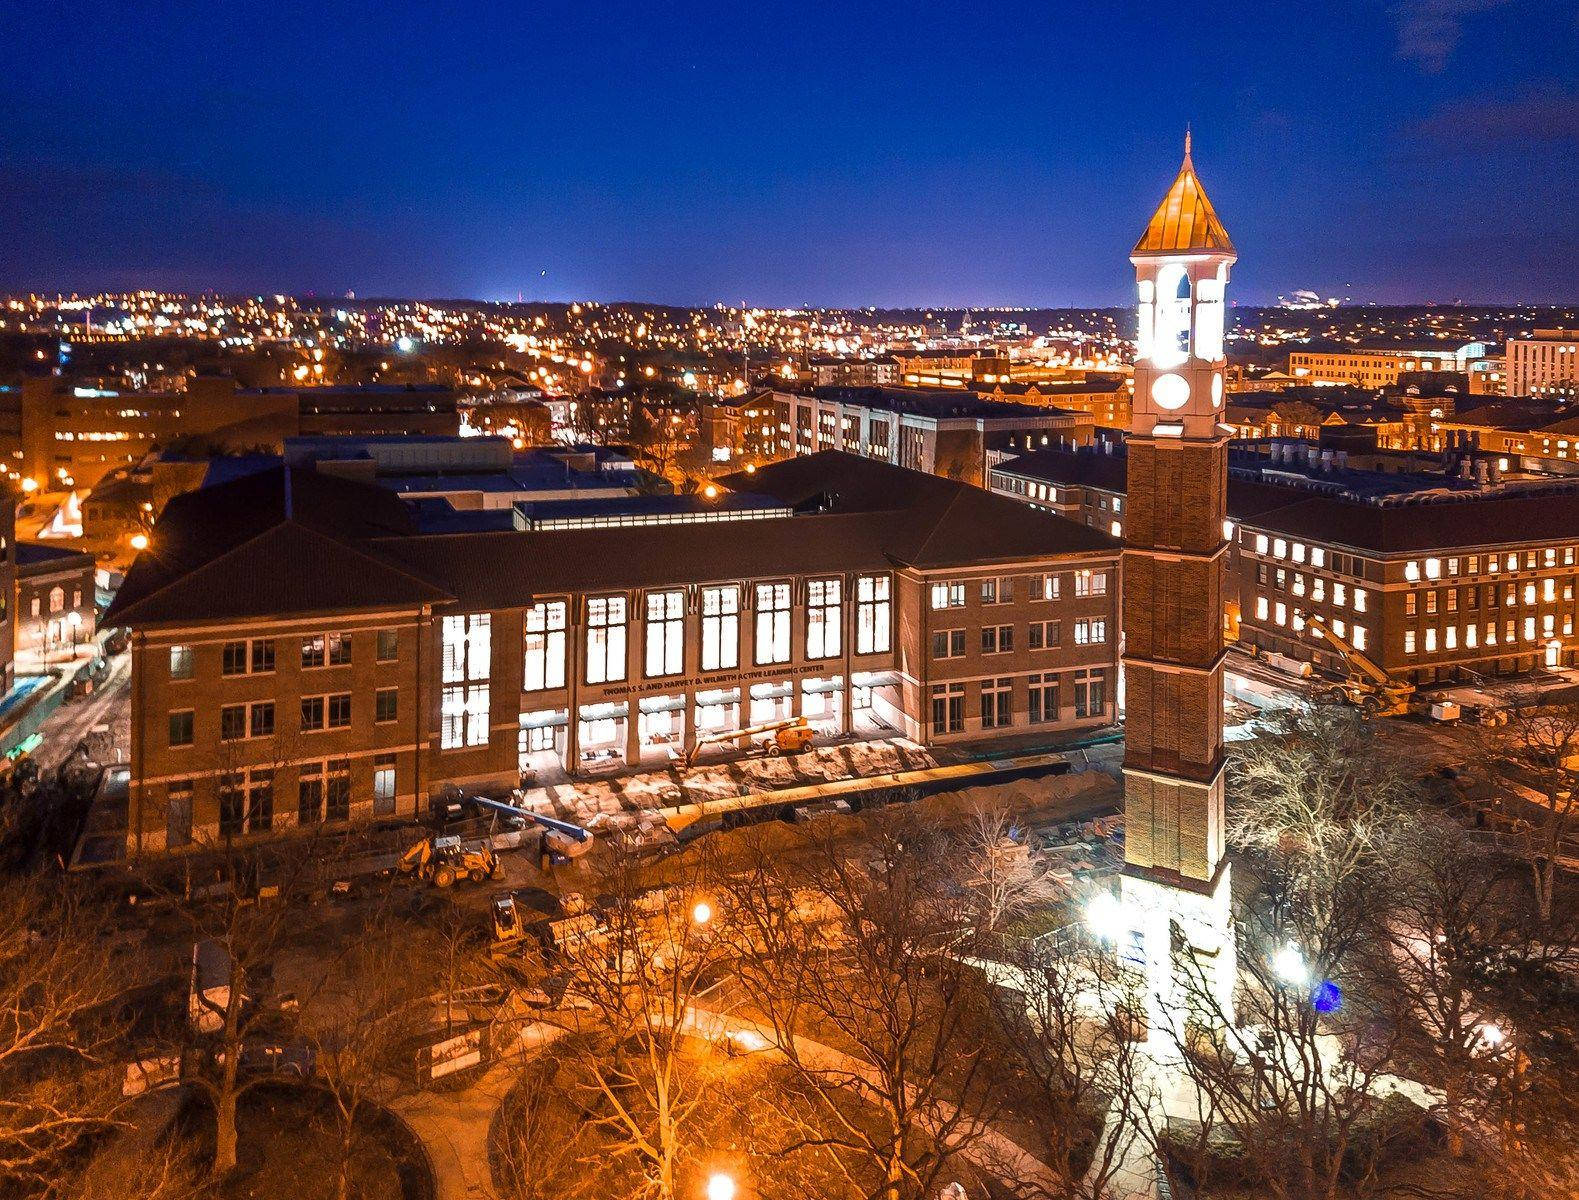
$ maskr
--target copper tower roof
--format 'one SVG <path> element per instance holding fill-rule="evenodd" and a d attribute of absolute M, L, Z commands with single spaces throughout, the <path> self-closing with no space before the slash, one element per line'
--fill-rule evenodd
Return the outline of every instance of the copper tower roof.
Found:
<path fill-rule="evenodd" d="M 1168 254 L 1198 252 L 1235 253 L 1232 243 L 1195 173 L 1191 157 L 1190 134 L 1186 132 L 1184 160 L 1176 178 L 1133 250 L 1133 255 Z"/>

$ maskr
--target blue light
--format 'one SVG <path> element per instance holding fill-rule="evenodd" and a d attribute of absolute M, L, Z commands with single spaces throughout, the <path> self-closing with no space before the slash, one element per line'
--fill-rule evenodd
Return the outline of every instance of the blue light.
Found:
<path fill-rule="evenodd" d="M 1341 1006 L 1342 998 L 1341 988 L 1329 980 L 1321 983 L 1317 986 L 1312 994 L 1312 1004 L 1317 1013 L 1328 1014 L 1338 1011 Z"/>

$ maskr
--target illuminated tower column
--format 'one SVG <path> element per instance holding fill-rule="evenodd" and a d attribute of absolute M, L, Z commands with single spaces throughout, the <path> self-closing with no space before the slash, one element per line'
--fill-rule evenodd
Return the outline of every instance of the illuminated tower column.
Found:
<path fill-rule="evenodd" d="M 1223 738 L 1223 597 L 1227 544 L 1225 539 L 1227 435 L 1220 424 L 1223 400 L 1225 288 L 1235 251 L 1194 172 L 1187 134 L 1182 168 L 1130 257 L 1137 275 L 1139 328 L 1130 432 L 1123 560 L 1126 864 L 1121 889 L 1131 957 L 1145 960 L 1152 1030 L 1181 1029 L 1186 1019 L 1207 1020 L 1207 1012 L 1189 1010 L 1186 980 L 1199 971 L 1223 1012 L 1230 1014 L 1236 966 L 1229 905 L 1229 869 L 1224 855 Z"/>

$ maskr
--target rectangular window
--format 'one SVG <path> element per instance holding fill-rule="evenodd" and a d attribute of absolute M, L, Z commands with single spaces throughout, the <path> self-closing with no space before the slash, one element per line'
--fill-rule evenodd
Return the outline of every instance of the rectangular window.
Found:
<path fill-rule="evenodd" d="M 735 586 L 703 587 L 702 593 L 701 644 L 701 667 L 705 671 L 736 668 L 739 663 L 739 633 L 740 589 Z"/>
<path fill-rule="evenodd" d="M 248 643 L 243 641 L 225 643 L 222 652 L 222 674 L 226 676 L 247 674 L 249 660 Z"/>
<path fill-rule="evenodd" d="M 1076 645 L 1101 644 L 1106 643 L 1106 619 L 1097 619 L 1075 621 L 1074 641 Z"/>
<path fill-rule="evenodd" d="M 1050 601 L 1060 599 L 1060 576 L 1052 574 L 1032 576 L 1031 589 L 1031 600 Z"/>
<path fill-rule="evenodd" d="M 247 722 L 247 709 L 245 705 L 229 705 L 221 707 L 220 737 L 222 741 L 235 741 L 246 738 Z"/>
<path fill-rule="evenodd" d="M 1000 626 L 983 626 L 982 631 L 982 651 L 986 654 L 1006 653 L 1013 651 L 1013 626 L 1008 625 Z"/>
<path fill-rule="evenodd" d="M 321 635 L 302 639 L 301 650 L 301 668 L 308 669 L 323 667 L 326 663 L 326 649 L 325 638 Z"/>
<path fill-rule="evenodd" d="M 167 849 L 176 849 L 190 844 L 192 840 L 192 807 L 193 783 L 190 779 L 173 781 L 168 785 L 166 843 Z"/>
<path fill-rule="evenodd" d="M 329 634 L 327 648 L 328 664 L 334 666 L 351 664 L 352 658 L 352 641 L 350 633 Z"/>
<path fill-rule="evenodd" d="M 1404 654 L 1412 654 L 1416 652 L 1416 631 L 1407 629 L 1404 633 Z"/>
<path fill-rule="evenodd" d="M 1012 681 L 1007 678 L 1000 678 L 994 681 L 983 681 L 980 697 L 981 728 L 990 729 L 1006 727 L 1012 723 Z"/>
<path fill-rule="evenodd" d="M 396 721 L 398 717 L 398 688 L 383 688 L 375 691 L 375 723 L 388 723 Z"/>
<path fill-rule="evenodd" d="M 219 828 L 221 835 L 228 838 L 239 836 L 245 831 L 245 793 L 243 779 L 238 775 L 228 773 L 219 777 L 217 784 L 217 792 L 219 812 Z"/>
<path fill-rule="evenodd" d="M 299 779 L 298 792 L 298 822 L 303 825 L 311 825 L 322 821 L 324 808 L 324 790 L 323 763 L 303 765 Z"/>
<path fill-rule="evenodd" d="M 1108 574 L 1104 571 L 1081 570 L 1075 573 L 1075 597 L 1083 597 L 1107 595 Z"/>
<path fill-rule="evenodd" d="M 327 766 L 327 772 L 325 794 L 326 816 L 329 821 L 347 821 L 350 816 L 350 781 L 349 760 L 330 760 Z"/>
<path fill-rule="evenodd" d="M 381 754 L 374 757 L 373 764 L 373 816 L 387 816 L 394 814 L 397 791 L 396 786 L 396 756 L 392 754 Z"/>
<path fill-rule="evenodd" d="M 568 604 L 564 601 L 537 602 L 526 610 L 524 618 L 524 664 L 523 691 L 537 691 L 565 687 Z"/>
<path fill-rule="evenodd" d="M 962 732 L 964 728 L 964 684 L 950 684 L 946 685 L 935 685 L 932 689 L 932 730 L 935 735 Z"/>
<path fill-rule="evenodd" d="M 263 737 L 272 736 L 275 731 L 275 705 L 273 701 L 266 701 L 251 704 L 249 710 L 249 729 L 251 737 Z"/>
<path fill-rule="evenodd" d="M 398 658 L 399 646 L 399 634 L 398 630 L 384 629 L 377 632 L 376 658 L 377 662 L 392 662 Z"/>
<path fill-rule="evenodd" d="M 1417 614 L 1418 602 L 1418 598 L 1415 593 L 1411 592 L 1405 594 L 1405 616 L 1414 616 Z"/>
<path fill-rule="evenodd" d="M 1061 640 L 1061 621 L 1039 621 L 1030 623 L 1028 629 L 1028 648 L 1032 650 L 1059 647 Z"/>
<path fill-rule="evenodd" d="M 650 678 L 678 675 L 683 671 L 684 649 L 685 597 L 682 591 L 647 592 L 645 612 L 645 677 Z"/>
<path fill-rule="evenodd" d="M 808 584 L 807 635 L 806 657 L 810 659 L 837 658 L 842 652 L 842 580 L 836 579 L 812 580 Z"/>
<path fill-rule="evenodd" d="M 489 687 L 487 683 L 482 684 L 449 686 L 444 688 L 441 700 L 441 748 L 446 749 L 486 745 L 489 741 Z"/>
<path fill-rule="evenodd" d="M 351 723 L 351 693 L 339 693 L 327 697 L 327 726 L 332 729 L 349 727 Z"/>
<path fill-rule="evenodd" d="M 620 681 L 627 677 L 627 599 L 621 596 L 591 598 L 587 601 L 586 682 L 594 684 Z"/>
<path fill-rule="evenodd" d="M 272 827 L 273 809 L 273 770 L 254 770 L 249 773 L 247 787 L 246 814 L 247 832 L 252 833 L 267 832 Z"/>
<path fill-rule="evenodd" d="M 195 714 L 193 710 L 172 711 L 169 715 L 169 747 L 191 746 L 194 741 L 194 724 Z"/>
<path fill-rule="evenodd" d="M 1059 712 L 1059 693 L 1058 676 L 1051 674 L 1034 674 L 1029 677 L 1029 690 L 1028 721 L 1033 724 L 1050 723 L 1058 720 Z"/>
<path fill-rule="evenodd" d="M 170 647 L 169 654 L 169 679 L 174 680 L 186 680 L 193 678 L 194 664 L 194 655 L 193 648 L 188 645 L 179 645 Z"/>
<path fill-rule="evenodd" d="M 1075 716 L 1079 718 L 1102 715 L 1105 709 L 1106 699 L 1106 671 L 1101 669 L 1076 672 L 1074 685 L 1075 697 Z"/>
<path fill-rule="evenodd" d="M 888 653 L 891 649 L 891 617 L 890 578 L 886 576 L 862 576 L 857 579 L 857 654 Z"/>
<path fill-rule="evenodd" d="M 790 585 L 786 583 L 755 585 L 755 664 L 760 665 L 783 663 L 790 661 Z"/>
<path fill-rule="evenodd" d="M 963 607 L 965 603 L 965 585 L 961 582 L 955 583 L 934 583 L 930 589 L 930 598 L 931 608 L 936 610 L 954 607 Z"/>
<path fill-rule="evenodd" d="M 319 696 L 303 697 L 301 701 L 301 732 L 312 732 L 324 729 L 325 713 L 325 697 Z"/>
<path fill-rule="evenodd" d="M 933 658 L 942 659 L 964 656 L 965 651 L 965 629 L 935 631 L 933 635 Z"/>

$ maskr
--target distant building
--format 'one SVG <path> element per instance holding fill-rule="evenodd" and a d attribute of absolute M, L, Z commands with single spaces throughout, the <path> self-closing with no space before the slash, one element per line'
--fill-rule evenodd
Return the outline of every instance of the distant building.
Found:
<path fill-rule="evenodd" d="M 901 365 L 894 356 L 882 356 L 874 358 L 856 359 L 829 357 L 813 358 L 809 364 L 813 384 L 820 387 L 839 386 L 891 386 L 901 383 Z"/>
<path fill-rule="evenodd" d="M 35 669 L 50 662 L 52 657 L 70 655 L 93 641 L 96 630 L 95 560 L 90 553 L 45 544 L 23 543 L 16 546 L 15 577 L 16 599 L 15 650 L 31 657 Z"/>
<path fill-rule="evenodd" d="M 772 392 L 759 390 L 740 397 L 716 398 L 704 401 L 701 408 L 701 440 L 714 463 L 764 463 L 779 456 L 778 420 Z"/>
<path fill-rule="evenodd" d="M 899 388 L 817 388 L 807 394 L 779 392 L 773 394 L 781 455 L 804 455 L 834 449 L 982 486 L 989 461 L 1007 452 L 1026 449 L 1036 442 L 1089 440 L 1094 425 L 1087 414 L 1022 403 L 995 401 L 964 390 L 907 387 Z"/>
<path fill-rule="evenodd" d="M 996 400 L 1050 407 L 1087 415 L 1094 426 L 1117 429 L 1127 428 L 1131 418 L 1132 383 L 1129 378 L 1118 375 L 1094 375 L 1081 380 L 1046 382 L 1004 382 L 976 385 L 974 389 L 978 394 Z"/>
<path fill-rule="evenodd" d="M 1467 371 L 1471 363 L 1486 360 L 1489 351 L 1485 344 L 1476 342 L 1451 350 L 1429 348 L 1363 349 L 1340 351 L 1297 351 L 1289 354 L 1289 374 L 1302 383 L 1350 384 L 1370 388 L 1381 388 L 1397 384 L 1401 373 L 1419 371 Z"/>
<path fill-rule="evenodd" d="M 1514 396 L 1553 397 L 1571 399 L 1579 398 L 1579 330 L 1553 329 L 1536 329 L 1532 337 L 1508 339 L 1506 353 L 1507 394 Z"/>

